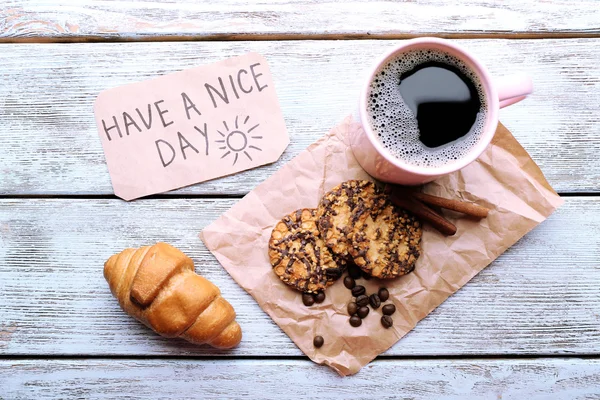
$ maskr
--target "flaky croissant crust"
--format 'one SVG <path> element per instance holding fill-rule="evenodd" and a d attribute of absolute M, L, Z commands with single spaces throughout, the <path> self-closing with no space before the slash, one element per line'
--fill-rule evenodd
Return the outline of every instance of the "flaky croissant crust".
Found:
<path fill-rule="evenodd" d="M 118 300 L 123 310 L 161 335 L 167 337 L 180 337 L 193 343 L 200 344 L 206 343 L 217 348 L 232 348 L 240 342 L 242 335 L 240 326 L 235 320 L 236 315 L 232 306 L 221 296 L 220 291 L 214 284 L 194 272 L 193 261 L 179 250 L 166 243 L 158 243 L 152 246 L 146 246 L 135 249 L 127 249 L 110 257 L 104 265 L 104 274 L 112 293 Z"/>

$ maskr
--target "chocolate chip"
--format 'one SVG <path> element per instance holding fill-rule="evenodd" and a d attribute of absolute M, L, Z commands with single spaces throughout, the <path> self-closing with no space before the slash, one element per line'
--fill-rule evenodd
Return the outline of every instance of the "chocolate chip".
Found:
<path fill-rule="evenodd" d="M 313 294 L 309 293 L 304 293 L 302 296 L 302 301 L 304 305 L 309 307 L 312 306 L 315 302 L 315 298 Z"/>
<path fill-rule="evenodd" d="M 369 308 L 365 306 L 366 307 L 360 307 L 357 312 L 358 317 L 362 319 L 364 319 L 369 313 Z"/>
<path fill-rule="evenodd" d="M 380 288 L 378 294 L 379 297 L 382 302 L 384 302 L 388 300 L 389 296 L 389 291 L 385 288 Z"/>
<path fill-rule="evenodd" d="M 347 289 L 352 289 L 354 288 L 356 284 L 354 279 L 352 277 L 348 276 L 346 276 L 343 281 L 344 285 Z"/>
<path fill-rule="evenodd" d="M 388 329 L 389 328 L 393 325 L 393 321 L 391 317 L 389 315 L 385 315 L 381 317 L 381 324 L 382 324 L 384 328 Z"/>
<path fill-rule="evenodd" d="M 375 309 L 379 308 L 381 305 L 381 301 L 378 295 L 376 294 L 371 294 L 369 297 L 369 302 L 372 308 Z"/>
<path fill-rule="evenodd" d="M 315 295 L 314 300 L 317 303 L 322 303 L 324 301 L 326 297 L 324 292 L 322 291 Z"/>
<path fill-rule="evenodd" d="M 364 295 L 366 291 L 365 287 L 361 285 L 356 285 L 352 290 L 352 295 L 355 297 L 357 297 L 361 295 Z"/>
<path fill-rule="evenodd" d="M 336 280 L 340 278 L 342 274 L 342 270 L 339 268 L 328 268 L 325 272 L 326 275 L 329 279 Z"/>
<path fill-rule="evenodd" d="M 348 272 L 350 276 L 354 279 L 358 279 L 361 278 L 362 274 L 362 270 L 357 266 L 353 264 L 350 264 L 348 267 Z"/>
<path fill-rule="evenodd" d="M 391 304 L 388 304 L 383 306 L 382 311 L 384 315 L 392 315 L 396 310 L 396 309 L 395 305 Z"/>
<path fill-rule="evenodd" d="M 364 295 L 361 295 L 356 298 L 356 304 L 360 307 L 364 307 L 368 305 L 369 304 L 369 300 L 368 296 Z"/>
<path fill-rule="evenodd" d="M 349 320 L 351 326 L 356 327 L 360 326 L 362 324 L 362 320 L 357 315 L 353 315 Z"/>
<path fill-rule="evenodd" d="M 313 340 L 313 344 L 315 348 L 319 348 L 323 346 L 324 342 L 324 340 L 322 336 L 315 336 Z"/>
<path fill-rule="evenodd" d="M 354 302 L 352 302 L 348 304 L 347 309 L 349 315 L 352 316 L 352 315 L 357 313 L 358 307 L 356 303 Z"/>
<path fill-rule="evenodd" d="M 362 278 L 366 280 L 370 280 L 372 277 L 371 275 L 366 272 L 363 271 L 362 274 Z"/>

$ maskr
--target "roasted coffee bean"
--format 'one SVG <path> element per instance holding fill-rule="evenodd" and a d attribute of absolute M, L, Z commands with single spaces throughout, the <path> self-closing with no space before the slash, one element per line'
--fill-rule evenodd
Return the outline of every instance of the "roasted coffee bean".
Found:
<path fill-rule="evenodd" d="M 369 304 L 369 300 L 368 296 L 364 295 L 361 295 L 356 298 L 356 304 L 360 307 L 364 307 L 368 305 Z"/>
<path fill-rule="evenodd" d="M 351 316 L 357 313 L 358 307 L 356 303 L 354 302 L 350 302 L 347 307 L 348 314 Z"/>
<path fill-rule="evenodd" d="M 384 302 L 388 300 L 389 296 L 389 291 L 385 288 L 380 288 L 378 292 L 378 295 L 381 301 Z"/>
<path fill-rule="evenodd" d="M 362 319 L 364 319 L 369 313 L 369 308 L 365 306 L 366 307 L 360 307 L 357 312 L 358 317 Z"/>
<path fill-rule="evenodd" d="M 349 320 L 351 326 L 356 327 L 360 326 L 362 323 L 362 322 L 361 318 L 356 315 L 353 315 Z"/>
<path fill-rule="evenodd" d="M 381 317 L 381 324 L 382 324 L 384 328 L 388 329 L 389 328 L 393 325 L 393 321 L 391 317 L 389 315 L 385 315 Z"/>
<path fill-rule="evenodd" d="M 369 297 L 369 302 L 372 308 L 375 309 L 379 308 L 381 305 L 381 301 L 378 295 L 376 294 L 371 294 Z"/>
<path fill-rule="evenodd" d="M 302 296 L 302 300 L 304 305 L 310 307 L 308 306 L 312 306 L 315 302 L 315 298 L 313 294 L 309 293 L 304 293 Z"/>
<path fill-rule="evenodd" d="M 353 279 L 357 279 L 361 278 L 362 274 L 362 270 L 357 266 L 353 264 L 350 264 L 348 267 L 348 272 L 351 278 L 352 277 Z"/>
<path fill-rule="evenodd" d="M 313 344 L 315 348 L 319 348 L 323 346 L 324 342 L 324 338 L 321 336 L 315 336 L 313 340 Z"/>
<path fill-rule="evenodd" d="M 366 280 L 369 280 L 373 277 L 368 273 L 363 271 L 362 274 L 362 278 Z"/>
<path fill-rule="evenodd" d="M 356 285 L 352 290 L 352 295 L 355 297 L 357 297 L 361 295 L 364 295 L 366 291 L 365 287 L 361 285 Z"/>
<path fill-rule="evenodd" d="M 352 289 L 354 288 L 356 284 L 354 279 L 352 277 L 348 276 L 346 276 L 343 281 L 344 285 L 347 289 Z"/>
<path fill-rule="evenodd" d="M 342 275 L 342 273 L 343 273 L 341 268 L 328 268 L 325 272 L 326 276 L 330 279 L 335 280 L 339 279 Z"/>
<path fill-rule="evenodd" d="M 393 315 L 396 310 L 396 309 L 395 305 L 391 304 L 388 304 L 383 306 L 382 311 L 384 315 Z"/>
<path fill-rule="evenodd" d="M 326 297 L 324 292 L 322 291 L 316 294 L 314 299 L 316 303 L 322 303 L 325 299 Z"/>

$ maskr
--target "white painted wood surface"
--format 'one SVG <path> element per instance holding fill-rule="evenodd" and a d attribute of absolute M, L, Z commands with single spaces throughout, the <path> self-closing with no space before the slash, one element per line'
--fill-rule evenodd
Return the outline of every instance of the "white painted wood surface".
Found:
<path fill-rule="evenodd" d="M 154 355 L 251 356 L 298 356 L 302 354 L 291 341 L 221 267 L 197 237 L 198 232 L 234 204 L 234 200 L 214 199 L 164 199 L 144 200 L 128 203 L 119 200 L 77 199 L 0 199 L 0 355 L 99 355 L 147 356 Z M 419 324 L 416 329 L 387 352 L 386 356 L 503 355 L 567 355 L 600 354 L 600 246 L 597 239 L 600 235 L 600 197 L 578 197 L 570 199 L 548 220 L 520 241 Z M 244 335 L 241 345 L 233 351 L 218 351 L 206 346 L 195 346 L 183 341 L 163 339 L 123 313 L 111 295 L 102 274 L 103 263 L 113 253 L 127 247 L 135 247 L 160 240 L 167 241 L 180 248 L 194 259 L 197 271 L 217 284 L 236 310 Z"/>
<path fill-rule="evenodd" d="M 92 103 L 101 90 L 253 51 L 264 54 L 270 63 L 282 109 L 292 142 L 277 164 L 178 190 L 177 194 L 245 194 L 354 110 L 363 70 L 377 56 L 400 41 L 255 41 L 251 42 L 185 42 L 37 44 L 5 44 L 0 47 L 0 138 L 0 193 L 14 195 L 111 194 L 112 190 L 93 116 Z M 600 71 L 599 67 L 600 39 L 492 40 L 458 40 L 478 55 L 494 74 L 500 75 L 515 70 L 529 73 L 534 77 L 535 93 L 525 101 L 501 111 L 500 117 L 541 167 L 551 184 L 560 192 L 594 192 L 600 189 L 600 165 L 597 161 L 600 150 Z"/>
<path fill-rule="evenodd" d="M 600 395 L 600 361 L 584 359 L 559 359 L 489 360 L 383 360 L 375 361 L 356 375 L 342 378 L 326 367 L 317 367 L 309 361 L 297 360 L 101 360 L 49 360 L 42 363 L 30 360 L 0 361 L 0 386 L 6 399 L 35 399 L 64 398 L 108 399 L 125 396 L 132 399 L 165 398 L 190 399 L 287 399 L 292 397 L 307 399 L 433 399 L 446 399 L 561 400 L 597 399 Z"/>
<path fill-rule="evenodd" d="M 600 3 L 595 0 L 465 0 L 445 3 L 433 0 L 393 1 L 276 0 L 272 1 L 68 0 L 6 0 L 0 3 L 0 42 L 19 42 L 0 45 L 0 400 L 39 398 L 237 398 L 251 396 L 257 398 L 322 398 L 581 399 L 600 398 L 600 244 L 600 197 L 582 195 L 600 191 L 600 112 Z M 374 57 L 396 44 L 397 40 L 283 40 L 279 39 L 397 39 L 430 34 L 458 38 L 498 74 L 510 73 L 510 66 L 534 76 L 535 92 L 527 101 L 501 112 L 501 119 L 532 155 L 557 191 L 577 193 L 555 215 L 525 237 L 424 320 L 410 334 L 355 376 L 342 379 L 325 367 L 316 367 L 232 280 L 200 242 L 196 234 L 237 200 L 217 197 L 244 194 L 353 111 L 363 70 Z M 247 52 L 262 52 L 269 61 L 292 142 L 282 159 L 274 165 L 172 192 L 189 198 L 163 198 L 126 203 L 115 199 L 82 198 L 78 195 L 111 195 L 112 189 L 93 120 L 92 103 L 99 91 Z M 145 244 L 164 239 L 182 249 L 196 261 L 197 271 L 218 284 L 237 311 L 245 335 L 242 344 L 231 352 L 159 337 L 120 311 L 102 276 L 102 264 L 109 255 L 125 247 Z M 24 44 L 28 42 L 112 41 L 129 43 Z M 201 42 L 164 42 L 191 39 Z"/>
<path fill-rule="evenodd" d="M 185 38 L 203 38 L 236 39 L 250 36 L 271 38 L 316 35 L 328 37 L 382 36 L 387 37 L 426 34 L 446 35 L 463 34 L 587 34 L 600 33 L 600 8 L 595 0 L 505 0 L 501 2 L 490 0 L 460 0 L 451 2 L 431 0 L 401 1 L 385 0 L 376 1 L 290 0 L 263 1 L 221 0 L 217 2 L 185 0 L 173 2 L 168 0 L 132 1 L 113 0 L 107 1 L 80 0 L 75 2 L 68 0 L 4 0 L 0 6 L 0 39 L 47 38 L 100 38 L 104 39 Z"/>

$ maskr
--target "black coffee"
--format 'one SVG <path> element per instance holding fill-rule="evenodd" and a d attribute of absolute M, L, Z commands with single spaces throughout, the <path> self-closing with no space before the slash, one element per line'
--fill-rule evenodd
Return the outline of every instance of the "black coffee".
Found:
<path fill-rule="evenodd" d="M 400 94 L 405 102 L 417 119 L 419 134 L 419 139 L 425 146 L 433 148 L 445 145 L 462 137 L 469 133 L 475 122 L 481 105 L 475 84 L 456 67 L 437 61 L 430 61 L 419 65 L 400 76 L 399 87 Z"/>
<path fill-rule="evenodd" d="M 473 72 L 459 59 L 439 50 L 419 50 L 404 53 L 384 65 L 375 76 L 371 86 L 367 105 L 371 126 L 381 142 L 394 156 L 408 163 L 420 166 L 433 167 L 449 164 L 465 155 L 479 139 L 483 131 L 486 103 L 481 85 Z"/>

